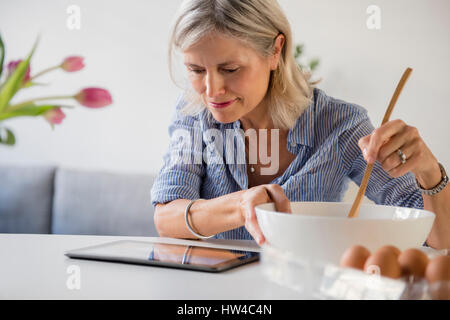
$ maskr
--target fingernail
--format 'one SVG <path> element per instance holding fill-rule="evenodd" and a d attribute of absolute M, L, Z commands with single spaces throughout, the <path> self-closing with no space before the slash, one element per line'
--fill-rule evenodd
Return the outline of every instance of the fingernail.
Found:
<path fill-rule="evenodd" d="M 260 239 L 259 243 L 260 245 L 264 244 L 266 240 L 264 236 L 261 236 Z"/>
<path fill-rule="evenodd" d="M 366 160 L 367 157 L 367 150 L 365 147 L 363 150 L 363 155 Z"/>

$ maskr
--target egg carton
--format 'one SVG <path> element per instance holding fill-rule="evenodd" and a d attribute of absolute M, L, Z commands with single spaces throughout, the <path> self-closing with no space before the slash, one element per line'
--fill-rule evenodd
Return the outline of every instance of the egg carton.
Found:
<path fill-rule="evenodd" d="M 426 280 L 416 281 L 404 278 L 398 279 L 392 279 L 376 274 L 369 274 L 359 270 L 348 268 L 342 268 L 333 264 L 328 264 L 310 260 L 302 259 L 290 252 L 284 251 L 266 244 L 262 246 L 261 261 L 264 275 L 271 281 L 299 292 L 299 296 L 315 299 L 365 300 L 428 300 L 438 297 L 442 298 L 442 292 L 450 293 L 450 282 L 436 282 L 430 286 Z M 449 255 L 449 250 L 438 251 L 430 248 L 421 248 L 430 259 L 438 255 Z"/>

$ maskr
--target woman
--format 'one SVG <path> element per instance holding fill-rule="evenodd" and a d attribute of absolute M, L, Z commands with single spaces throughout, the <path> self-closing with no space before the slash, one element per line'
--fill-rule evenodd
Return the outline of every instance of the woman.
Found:
<path fill-rule="evenodd" d="M 169 128 L 171 142 L 161 170 L 152 189 L 152 203 L 155 207 L 155 224 L 160 236 L 183 238 L 203 238 L 209 236 L 231 239 L 254 239 L 261 245 L 265 240 L 257 223 L 254 206 L 273 201 L 278 211 L 291 213 L 290 201 L 341 201 L 350 179 L 360 184 L 367 162 L 375 164 L 366 195 L 378 204 L 423 208 L 434 212 L 436 216 L 427 244 L 435 248 L 450 248 L 450 193 L 443 169 L 421 138 L 417 130 L 400 120 L 390 121 L 375 131 L 363 108 L 328 96 L 322 91 L 309 85 L 307 78 L 298 67 L 292 54 L 292 37 L 289 23 L 276 0 L 188 0 L 183 2 L 174 25 L 169 50 L 170 60 L 175 47 L 182 52 L 189 79 L 189 86 L 178 101 L 174 118 Z M 418 185 L 434 195 L 423 194 Z"/>

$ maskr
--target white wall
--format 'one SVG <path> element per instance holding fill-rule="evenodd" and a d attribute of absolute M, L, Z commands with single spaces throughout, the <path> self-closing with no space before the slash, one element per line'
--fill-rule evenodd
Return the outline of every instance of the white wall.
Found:
<path fill-rule="evenodd" d="M 55 73 L 41 79 L 45 82 L 52 82 L 50 86 L 31 88 L 19 95 L 15 101 L 50 94 L 73 93 L 85 86 L 100 86 L 109 89 L 113 96 L 114 104 L 105 110 L 87 110 L 81 107 L 68 111 L 64 123 L 53 131 L 43 119 L 21 118 L 5 122 L 15 133 L 18 141 L 14 148 L 0 146 L 0 163 L 53 163 L 68 167 L 126 172 L 157 173 L 162 163 L 162 155 L 166 151 L 168 140 L 167 128 L 179 90 L 170 80 L 167 69 L 167 42 L 171 21 L 180 1 L 146 1 L 142 0 L 120 1 L 106 1 L 17 0 L 0 2 L 0 30 L 7 47 L 7 61 L 26 56 L 39 32 L 42 38 L 31 64 L 35 71 L 57 63 L 66 56 L 76 54 L 86 56 L 86 69 L 74 74 Z M 448 101 L 450 65 L 449 56 L 450 0 L 338 0 L 317 0 L 303 1 L 279 0 L 291 22 L 296 42 L 306 43 L 306 55 L 321 58 L 321 66 L 316 74 L 324 79 L 319 86 L 331 95 L 366 107 L 375 125 L 379 124 L 397 83 L 406 67 L 411 66 L 414 71 L 394 111 L 393 118 L 400 118 L 417 127 L 439 160 L 450 168 L 450 151 L 448 147 L 450 110 Z M 68 30 L 66 26 L 67 8 L 71 3 L 81 7 L 81 30 Z M 372 4 L 381 7 L 381 30 L 368 30 L 366 8 Z"/>

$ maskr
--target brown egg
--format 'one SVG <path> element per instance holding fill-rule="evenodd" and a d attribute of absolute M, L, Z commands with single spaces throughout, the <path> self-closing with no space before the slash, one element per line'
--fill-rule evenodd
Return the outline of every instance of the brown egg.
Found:
<path fill-rule="evenodd" d="M 362 246 L 358 245 L 354 245 L 346 250 L 343 254 L 340 261 L 340 266 L 343 267 L 354 268 L 362 270 L 364 269 L 364 265 L 367 259 L 370 255 L 370 251 L 366 248 Z"/>
<path fill-rule="evenodd" d="M 401 252 L 397 247 L 390 245 L 386 245 L 382 247 L 380 247 L 377 251 L 378 253 L 378 251 L 382 252 L 380 251 L 386 251 L 384 250 L 392 252 L 398 257 L 401 253 Z"/>
<path fill-rule="evenodd" d="M 378 250 L 368 258 L 365 263 L 364 267 L 364 271 L 371 274 L 380 274 L 380 275 L 396 279 L 401 277 L 401 269 L 396 254 L 391 250 Z"/>
<path fill-rule="evenodd" d="M 402 275 L 407 277 L 412 276 L 416 279 L 423 278 L 425 275 L 425 271 L 429 260 L 426 254 L 422 251 L 418 249 L 412 248 L 404 251 L 398 256 L 398 261 L 402 270 Z"/>
<path fill-rule="evenodd" d="M 428 282 L 431 284 L 438 281 L 450 281 L 450 256 L 437 256 L 431 260 L 428 264 L 425 272 L 425 276 Z"/>

